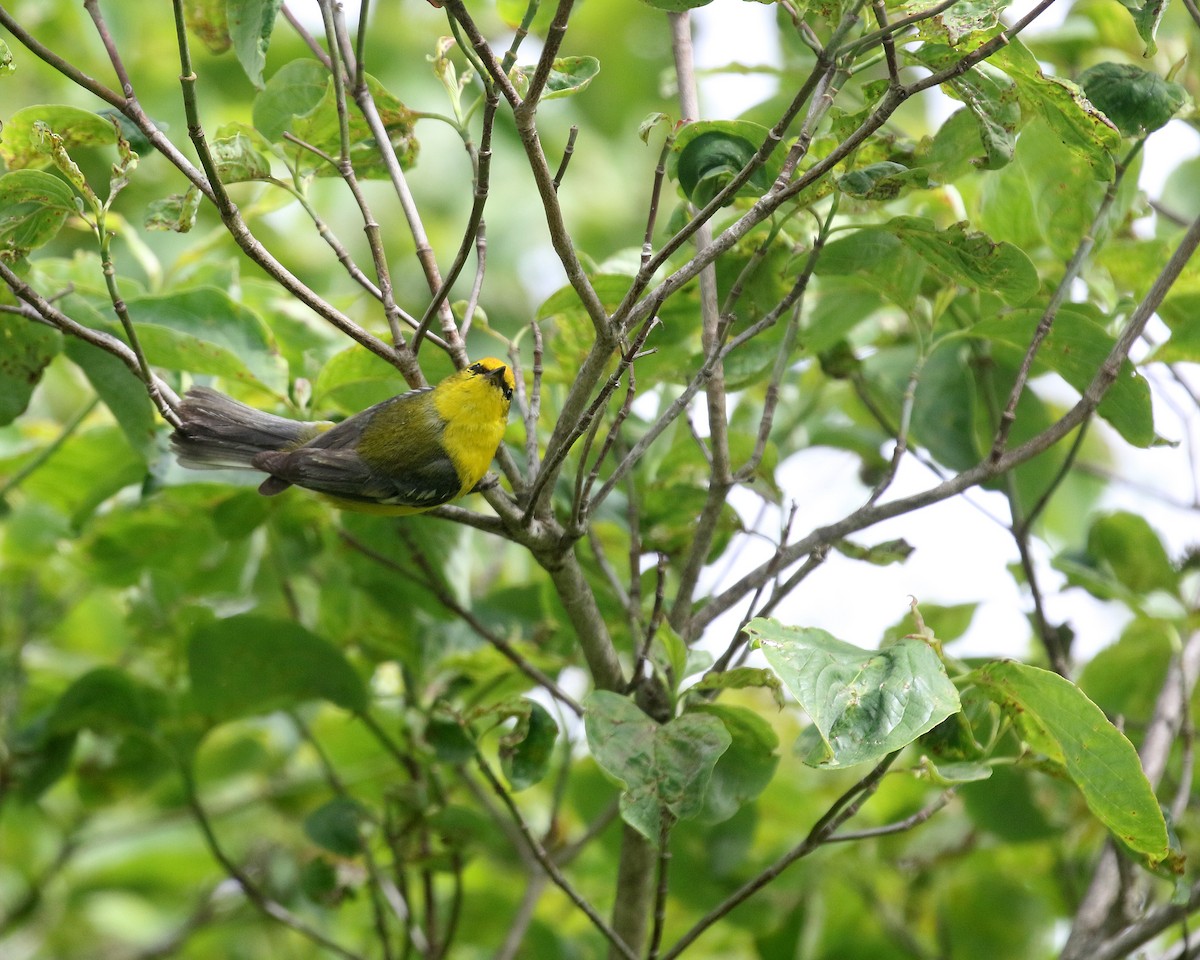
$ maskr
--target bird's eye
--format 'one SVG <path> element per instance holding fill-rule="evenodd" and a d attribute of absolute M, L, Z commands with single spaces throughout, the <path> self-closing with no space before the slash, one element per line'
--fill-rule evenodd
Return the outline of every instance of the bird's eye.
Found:
<path fill-rule="evenodd" d="M 483 367 L 482 363 L 474 363 L 468 368 L 471 373 L 478 375 L 482 375 L 486 372 Z"/>

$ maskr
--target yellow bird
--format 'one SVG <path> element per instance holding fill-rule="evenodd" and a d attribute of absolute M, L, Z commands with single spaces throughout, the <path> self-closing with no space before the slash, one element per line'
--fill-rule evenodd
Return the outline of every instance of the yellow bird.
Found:
<path fill-rule="evenodd" d="M 343 509 L 397 515 L 423 512 L 469 493 L 487 472 L 503 437 L 515 382 L 510 369 L 499 359 L 485 358 L 443 379 L 435 386 L 395 396 L 337 423 L 297 421 L 261 412 L 207 388 L 189 389 L 178 412 L 182 421 L 170 438 L 180 464 L 195 469 L 251 467 L 269 474 L 258 489 L 265 496 L 275 495 L 293 485 L 316 491 Z"/>

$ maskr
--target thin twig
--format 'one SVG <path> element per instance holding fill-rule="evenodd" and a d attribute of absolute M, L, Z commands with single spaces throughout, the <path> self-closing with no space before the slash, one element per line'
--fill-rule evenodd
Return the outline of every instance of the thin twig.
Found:
<path fill-rule="evenodd" d="M 759 890 L 771 882 L 796 861 L 810 854 L 829 839 L 841 824 L 854 816 L 876 789 L 898 754 L 894 753 L 885 758 L 863 778 L 838 798 L 810 830 L 804 840 L 770 866 L 748 881 L 710 911 L 690 929 L 663 955 L 662 960 L 673 960 L 680 955 L 706 930 Z"/>
<path fill-rule="evenodd" d="M 430 590 L 438 601 L 473 630 L 480 637 L 493 646 L 522 672 L 578 716 L 582 716 L 584 710 L 576 701 L 560 689 L 554 681 L 527 660 L 506 640 L 493 631 L 471 611 L 461 605 L 442 584 L 417 541 L 401 532 L 413 560 L 423 574 L 418 580 L 407 570 L 388 557 L 376 551 L 343 529 L 338 534 L 342 541 L 357 552 L 394 572 L 413 579 Z"/>
<path fill-rule="evenodd" d="M 657 960 L 659 953 L 665 924 L 666 906 L 669 889 L 669 869 L 671 860 L 670 845 L 670 836 L 674 821 L 674 817 L 664 810 L 660 814 L 662 820 L 659 838 L 659 854 L 657 868 L 657 879 L 654 906 L 652 931 L 647 951 L 647 960 Z"/>
<path fill-rule="evenodd" d="M 955 795 L 954 789 L 948 789 L 938 796 L 934 801 L 903 820 L 881 826 L 853 831 L 846 831 L 832 834 L 827 838 L 826 843 L 849 842 L 906 832 L 927 821 L 948 804 Z"/>
<path fill-rule="evenodd" d="M 348 949 L 307 924 L 281 904 L 270 898 L 250 877 L 241 867 L 230 858 L 219 843 L 212 825 L 199 799 L 191 772 L 186 770 L 183 775 L 187 803 L 199 828 L 212 856 L 238 885 L 252 905 L 265 915 L 345 960 L 364 960 L 360 955 Z"/>
<path fill-rule="evenodd" d="M 1136 141 L 1124 159 L 1117 165 L 1115 173 L 1085 235 L 1081 239 L 1045 309 L 1022 360 L 1006 406 L 1000 417 L 991 452 L 991 459 L 997 459 L 1003 451 L 1016 418 L 1016 407 L 1023 393 L 1039 349 L 1050 332 L 1058 311 L 1095 243 L 1095 239 L 1116 198 L 1117 191 L 1126 171 L 1140 152 L 1144 142 L 1143 138 Z"/>
<path fill-rule="evenodd" d="M 570 128 L 567 142 L 565 146 L 560 164 L 553 178 L 553 185 L 556 192 L 558 191 L 562 183 L 569 164 L 574 152 L 575 144 L 578 134 L 578 126 L 573 124 Z"/>
<path fill-rule="evenodd" d="M 582 895 L 570 883 L 530 829 L 508 791 L 499 780 L 483 756 L 477 753 L 476 761 L 481 773 L 509 812 L 528 850 L 550 878 L 576 906 L 580 909 L 620 955 L 629 960 L 638 960 L 637 956 Z"/>

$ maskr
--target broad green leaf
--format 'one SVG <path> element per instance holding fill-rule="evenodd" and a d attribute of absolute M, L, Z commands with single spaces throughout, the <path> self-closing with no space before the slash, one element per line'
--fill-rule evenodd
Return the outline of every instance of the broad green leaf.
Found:
<path fill-rule="evenodd" d="M 15 170 L 0 177 L 0 248 L 21 254 L 47 243 L 57 235 L 67 217 L 76 212 L 75 196 L 68 184 L 58 177 L 38 170 Z"/>
<path fill-rule="evenodd" d="M 1078 82 L 1091 103 L 1105 114 L 1125 137 L 1140 137 L 1161 128 L 1177 113 L 1187 100 L 1187 90 L 1180 85 L 1166 80 L 1135 65 L 1104 62 L 1093 65 L 1079 75 Z"/>
<path fill-rule="evenodd" d="M 258 88 L 263 88 L 263 72 L 266 60 L 266 54 L 277 15 L 284 0 L 226 0 L 226 16 L 228 33 L 238 59 L 251 83 Z"/>
<path fill-rule="evenodd" d="M 152 364 L 174 369 L 223 376 L 245 382 L 257 382 L 276 393 L 282 393 L 286 386 L 286 372 L 265 324 L 254 312 L 230 298 L 226 292 L 212 287 L 203 287 L 165 295 L 128 298 L 128 307 L 146 354 Z"/>
<path fill-rule="evenodd" d="M 977 226 L 995 239 L 1007 240 L 1034 256 L 1044 244 L 1064 263 L 1072 256 L 1082 237 L 1092 231 L 1098 207 L 1106 191 L 1106 184 L 1098 180 L 1100 173 L 1082 152 L 1070 148 L 1059 132 L 1038 115 L 1023 125 L 1012 163 L 982 181 Z M 1109 233 L 1125 219 L 1137 194 L 1125 192 L 1124 181 L 1116 201 L 1094 235 L 1098 247 L 1103 244 Z M 1119 144 L 1119 133 L 1105 122 L 1103 126 Z M 1126 178 L 1133 185 L 1136 178 Z"/>
<path fill-rule="evenodd" d="M 1036 268 L 1024 252 L 1012 244 L 1002 241 L 998 243 L 982 233 L 968 230 L 962 223 L 940 230 L 931 220 L 915 217 L 897 217 L 883 225 L 883 229 L 893 232 L 902 242 L 928 263 L 952 279 L 967 286 L 995 292 L 1008 304 L 1018 304 L 1027 300 L 1037 291 L 1039 282 Z"/>
<path fill-rule="evenodd" d="M 960 638 L 970 626 L 979 607 L 979 603 L 967 603 L 952 605 L 942 605 L 921 603 L 919 609 L 922 619 L 939 643 L 946 644 Z M 890 643 L 916 631 L 918 626 L 910 609 L 901 620 L 884 631 L 884 643 Z"/>
<path fill-rule="evenodd" d="M 457 765 L 465 763 L 475 757 L 478 748 L 469 729 L 458 718 L 434 716 L 429 719 L 425 726 L 423 737 L 426 744 L 432 748 L 438 760 L 447 763 Z"/>
<path fill-rule="evenodd" d="M 355 345 L 335 353 L 322 367 L 314 383 L 313 394 L 313 407 L 323 414 L 334 408 L 355 412 L 409 390 L 408 385 L 395 369 L 361 346 Z"/>
<path fill-rule="evenodd" d="M 407 169 L 415 164 L 418 151 L 418 142 L 413 132 L 417 117 L 372 75 L 367 74 L 365 80 L 384 128 L 387 132 L 401 167 Z M 296 116 L 288 127 L 299 139 L 320 149 L 330 156 L 340 157 L 342 149 L 341 126 L 332 79 L 327 77 L 323 96 L 309 112 Z M 386 178 L 390 176 L 382 159 L 375 135 L 357 106 L 351 101 L 348 120 L 349 154 L 357 176 L 361 178 Z M 340 176 L 337 169 L 305 150 L 289 147 L 294 152 L 301 169 L 314 171 L 321 176 Z"/>
<path fill-rule="evenodd" d="M 168 701 L 165 693 L 134 678 L 126 672 L 114 667 L 99 667 L 78 678 L 61 695 L 52 709 L 48 723 L 49 731 L 58 734 L 68 734 L 86 728 L 98 733 L 150 732 L 166 711 Z"/>
<path fill-rule="evenodd" d="M 1046 812 L 1036 799 L 1036 785 L 1030 782 L 1036 774 L 1018 767 L 999 765 L 992 768 L 992 776 L 985 782 L 977 784 L 966 784 L 956 791 L 961 798 L 972 823 L 1008 843 L 1021 844 L 1057 836 L 1061 833 L 1061 826 L 1048 817 Z"/>
<path fill-rule="evenodd" d="M 123 362 L 108 352 L 73 337 L 65 340 L 65 353 L 84 373 L 90 383 L 112 413 L 133 450 L 147 462 L 156 458 L 157 452 L 156 438 L 157 416 L 144 384 Z"/>
<path fill-rule="evenodd" d="M 1157 51 L 1156 35 L 1159 25 L 1168 5 L 1167 0 L 1121 0 L 1122 5 L 1127 9 L 1132 17 L 1139 36 L 1145 44 L 1144 57 L 1153 57 Z"/>
<path fill-rule="evenodd" d="M 9 76 L 16 72 L 11 53 L 6 43 L 0 39 L 0 79 Z"/>
<path fill-rule="evenodd" d="M 146 464 L 131 448 L 121 431 L 115 427 L 104 426 L 81 429 L 70 436 L 22 482 L 21 489 L 24 494 L 49 506 L 79 525 L 90 516 L 97 507 L 122 489 L 145 480 Z M 28 458 L 22 457 L 12 466 L 18 466 Z M 0 473 L 6 472 L 7 463 Z"/>
<path fill-rule="evenodd" d="M 252 113 L 254 127 L 270 142 L 280 142 L 285 131 L 289 130 L 295 118 L 305 116 L 312 112 L 323 99 L 331 79 L 329 73 L 319 61 L 310 58 L 290 61 L 274 73 L 254 101 Z"/>
<path fill-rule="evenodd" d="M 361 853 L 363 847 L 360 826 L 366 814 L 361 805 L 348 796 L 339 796 L 330 800 L 309 814 L 304 820 L 304 832 L 313 842 L 340 857 L 353 857 Z"/>
<path fill-rule="evenodd" d="M 271 176 L 270 159 L 267 153 L 268 145 L 260 133 L 250 126 L 232 125 L 221 129 L 211 143 L 212 154 L 220 179 L 226 183 L 234 183 L 261 180 Z"/>
<path fill-rule="evenodd" d="M 917 639 L 903 639 L 876 652 L 848 644 L 819 629 L 788 627 L 771 620 L 756 618 L 748 624 L 745 630 L 756 638 L 767 660 L 812 720 L 817 734 L 798 743 L 805 763 L 832 768 L 876 761 L 914 741 L 960 708 L 959 697 L 940 660 L 927 643 Z"/>
<path fill-rule="evenodd" d="M 1174 656 L 1180 645 L 1179 631 L 1170 621 L 1150 616 L 1138 616 L 1126 626 L 1117 642 L 1102 649 L 1086 663 L 1080 673 L 1078 683 L 1086 695 L 1109 716 L 1122 716 L 1131 729 L 1149 723 L 1164 685 Z"/>
<path fill-rule="evenodd" d="M 943 91 L 963 103 L 975 122 L 978 136 L 984 152 L 981 157 L 971 158 L 971 162 L 982 169 L 998 169 L 1011 161 L 1015 148 L 1016 134 L 1021 122 L 1021 111 L 1017 85 L 1011 78 L 985 62 L 975 66 L 944 84 Z M 963 52 L 942 44 L 925 43 L 910 55 L 931 70 L 945 69 L 959 60 Z"/>
<path fill-rule="evenodd" d="M 863 227 L 826 244 L 814 269 L 818 276 L 854 276 L 859 288 L 863 283 L 907 310 L 915 304 L 926 269 L 924 261 L 892 232 L 879 227 Z"/>
<path fill-rule="evenodd" d="M 200 192 L 193 187 L 184 194 L 176 194 L 149 202 L 144 217 L 145 228 L 152 230 L 167 230 L 179 233 L 188 233 L 194 226 L 201 198 Z"/>
<path fill-rule="evenodd" d="M 718 759 L 704 796 L 704 807 L 698 818 L 701 822 L 711 824 L 728 820 L 742 807 L 756 799 L 769 783 L 778 765 L 778 737 L 767 721 L 753 711 L 744 707 L 715 703 L 698 703 L 689 707 L 689 712 L 715 717 L 723 723 L 731 738 L 730 746 Z"/>
<path fill-rule="evenodd" d="M 340 651 L 329 643 L 294 622 L 247 614 L 213 621 L 195 628 L 188 643 L 187 658 L 192 700 L 198 709 L 217 721 L 293 707 L 311 699 L 323 699 L 352 712 L 361 712 L 367 708 L 368 696 L 364 683 Z"/>
<path fill-rule="evenodd" d="M 53 159 L 44 146 L 42 137 L 38 135 L 35 124 L 42 123 L 60 137 L 66 150 L 81 146 L 107 145 L 116 143 L 116 130 L 110 120 L 96 113 L 76 107 L 59 104 L 45 104 L 21 108 L 6 120 L 3 129 L 3 138 L 0 142 L 0 153 L 11 172 L 26 167 L 42 167 L 50 165 Z"/>
<path fill-rule="evenodd" d="M 621 817 L 653 843 L 659 841 L 664 813 L 676 820 L 696 818 L 703 810 L 705 795 L 716 763 L 733 741 L 723 722 L 715 717 L 691 712 L 660 725 L 644 714 L 629 698 L 607 691 L 596 691 L 587 699 L 584 721 L 589 748 L 598 765 L 626 786 L 620 798 Z"/>
<path fill-rule="evenodd" d="M 977 782 L 989 779 L 992 775 L 994 768 L 989 764 L 966 761 L 936 763 L 924 756 L 921 766 L 921 774 L 928 777 L 932 782 L 940 786 L 953 786 L 965 783 Z"/>
<path fill-rule="evenodd" d="M 62 348 L 62 337 L 57 331 L 12 314 L 0 314 L 0 426 L 11 423 L 25 410 L 45 368 Z"/>
<path fill-rule="evenodd" d="M 1176 871 L 1182 867 L 1170 846 L 1162 812 L 1132 744 L 1074 684 L 1050 671 L 1012 661 L 996 661 L 976 670 L 968 677 L 1010 715 L 1029 746 L 1063 769 L 1079 788 L 1090 810 L 1127 848 L 1140 856 L 1152 868 L 1164 866 Z"/>
<path fill-rule="evenodd" d="M 991 65 L 1002 70 L 1016 82 L 1023 109 L 1037 113 L 1052 131 L 1071 156 L 1084 165 L 1094 179 L 1105 181 L 1111 180 L 1115 171 L 1113 156 L 1120 146 L 1120 134 L 1109 122 L 1083 95 L 1078 86 L 1072 82 L 1044 74 L 1036 58 L 1018 38 L 1014 38 L 988 60 Z"/>
<path fill-rule="evenodd" d="M 206 47 L 212 54 L 220 54 L 229 49 L 232 43 L 227 18 L 227 0 L 184 0 L 184 14 L 186 26 Z"/>
<path fill-rule="evenodd" d="M 570 96 L 584 90 L 599 72 L 600 66 L 599 61 L 593 56 L 556 58 L 553 62 L 541 99 L 548 100 Z M 536 69 L 536 65 L 523 65 L 512 68 L 510 75 L 518 94 L 524 97 L 527 93 L 530 79 Z"/>
<path fill-rule="evenodd" d="M 885 201 L 895 199 L 907 188 L 924 188 L 930 186 L 928 171 L 921 168 L 909 168 L 893 161 L 882 161 L 854 170 L 837 180 L 837 186 L 841 192 L 859 199 Z"/>
<path fill-rule="evenodd" d="M 534 701 L 523 698 L 519 703 L 516 727 L 501 739 L 499 754 L 503 771 L 513 791 L 520 791 L 541 781 L 548 771 L 558 733 L 557 724 L 546 709 Z"/>
<path fill-rule="evenodd" d="M 767 137 L 767 128 L 747 121 L 698 121 L 686 125 L 678 131 L 668 161 L 667 173 L 677 180 L 685 195 L 697 206 L 703 206 L 727 185 L 753 157 Z M 739 192 L 744 195 L 758 196 L 771 186 L 772 175 L 767 167 L 759 167 Z"/>
<path fill-rule="evenodd" d="M 1085 391 L 1109 354 L 1115 341 L 1101 326 L 1080 310 L 1065 306 L 1059 310 L 1049 334 L 1043 342 L 1036 358 L 1035 370 L 1053 370 L 1079 392 Z M 1155 439 L 1149 384 L 1126 359 L 1117 378 L 1099 406 L 1098 413 L 1113 425 L 1127 442 L 1139 447 L 1149 447 Z M 1006 343 L 1023 351 L 1030 343 L 1042 315 L 1038 310 L 1017 310 L 1005 315 L 984 320 L 967 330 L 970 335 Z"/>
<path fill-rule="evenodd" d="M 912 409 L 911 435 L 941 463 L 956 470 L 968 469 L 978 462 L 981 454 L 975 431 L 979 391 L 972 373 L 969 351 L 961 341 L 952 340 L 948 345 L 939 345 L 926 359 L 921 368 Z M 907 375 L 916 359 L 914 354 L 913 360 L 906 364 L 905 386 L 896 385 L 901 390 L 906 389 Z"/>
<path fill-rule="evenodd" d="M 687 689 L 688 694 L 696 694 L 710 691 L 758 687 L 769 691 L 777 706 L 782 708 L 784 704 L 783 689 L 779 679 L 772 671 L 763 668 L 743 667 L 737 667 L 718 673 L 710 673 Z"/>
<path fill-rule="evenodd" d="M 1088 535 L 1088 554 L 1096 564 L 1106 566 L 1120 583 L 1136 594 L 1145 594 L 1157 589 L 1173 594 L 1178 592 L 1180 574 L 1171 561 L 1159 537 L 1142 516 L 1123 511 L 1100 516 L 1094 521 Z"/>
<path fill-rule="evenodd" d="M 23 727 L 11 729 L 6 735 L 8 775 L 16 796 L 27 802 L 35 801 L 68 772 L 77 737 L 76 733 L 51 734 L 48 727 L 49 711 L 44 711 Z"/>

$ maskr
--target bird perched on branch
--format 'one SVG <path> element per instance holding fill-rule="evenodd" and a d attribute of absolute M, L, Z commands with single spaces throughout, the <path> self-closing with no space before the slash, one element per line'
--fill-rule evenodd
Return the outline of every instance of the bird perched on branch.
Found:
<path fill-rule="evenodd" d="M 264 413 L 204 387 L 190 389 L 178 411 L 181 421 L 171 438 L 180 465 L 197 469 L 250 467 L 269 474 L 258 489 L 265 496 L 275 495 L 293 485 L 316 491 L 344 509 L 398 515 L 423 512 L 469 493 L 487 472 L 503 436 L 515 383 L 511 370 L 497 358 L 483 358 L 432 386 L 395 396 L 337 423 L 297 421 Z"/>

